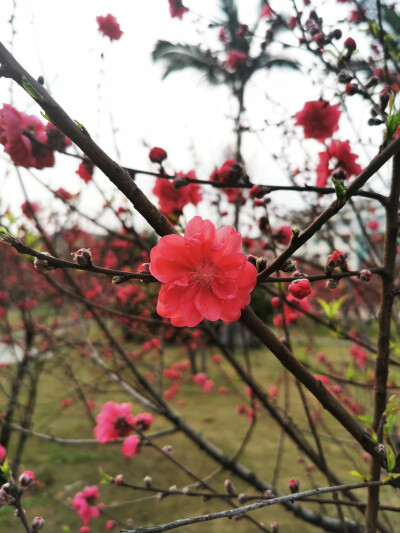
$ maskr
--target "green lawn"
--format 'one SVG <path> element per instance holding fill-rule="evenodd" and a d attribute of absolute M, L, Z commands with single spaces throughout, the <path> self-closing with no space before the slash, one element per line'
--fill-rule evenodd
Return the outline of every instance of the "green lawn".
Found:
<path fill-rule="evenodd" d="M 78 532 L 81 522 L 70 506 L 73 495 L 87 485 L 100 483 L 99 467 L 112 476 L 122 473 L 127 482 L 141 485 L 146 475 L 151 476 L 154 486 L 166 488 L 175 485 L 180 488 L 190 485 L 191 479 L 153 448 L 143 447 L 140 454 L 127 459 L 122 455 L 119 444 L 81 446 L 69 446 L 44 442 L 32 437 L 27 441 L 22 469 L 33 470 L 41 485 L 28 490 L 23 501 L 29 521 L 35 516 L 42 515 L 46 522 L 45 530 L 53 532 Z M 215 389 L 208 394 L 193 384 L 188 373 L 173 403 L 174 407 L 199 431 L 230 457 L 238 451 L 249 427 L 247 417 L 236 414 L 237 405 L 241 403 L 250 406 L 245 387 L 232 373 L 227 363 L 222 363 L 223 373 L 210 359 L 207 364 L 208 374 L 215 382 Z M 106 506 L 106 514 L 92 521 L 92 532 L 105 531 L 105 520 L 119 519 L 121 527 L 127 518 L 133 518 L 135 527 L 156 524 L 227 508 L 227 502 L 177 496 L 169 496 L 161 500 L 153 493 L 100 484 L 101 500 Z M 80 401 L 74 384 L 65 374 L 65 363 L 55 358 L 48 361 L 41 376 L 36 409 L 34 431 L 66 438 L 93 438 L 91 422 Z M 267 482 L 272 482 L 278 454 L 281 431 L 266 412 L 259 410 L 254 432 L 239 461 Z M 353 446 L 350 438 L 327 413 L 321 411 L 314 400 L 310 399 L 310 410 L 322 416 L 323 422 L 318 427 L 322 436 L 332 434 L 344 444 L 341 449 L 329 438 L 322 438 L 323 450 L 331 468 L 345 482 L 356 482 L 347 472 L 353 469 L 368 469 L 359 448 Z M 189 442 L 185 435 L 175 434 L 155 440 L 159 447 L 169 444 L 173 447 L 173 457 L 201 478 L 212 476 L 210 483 L 220 492 L 224 491 L 223 481 L 231 476 Z M 106 400 L 132 401 L 102 375 L 90 362 L 71 355 L 68 363 L 88 398 L 96 403 L 95 415 L 102 405 Z M 299 478 L 302 490 L 326 485 L 327 481 L 315 470 L 308 470 L 309 462 L 285 436 L 277 488 L 284 493 L 288 492 L 287 484 L 290 477 Z M 265 348 L 250 351 L 252 373 L 267 391 L 272 384 L 279 383 L 278 403 L 283 404 L 284 389 L 281 366 Z M 304 533 L 320 530 L 302 522 L 295 523 L 293 515 L 278 505 L 251 514 L 267 527 L 274 521 L 280 523 L 280 531 L 293 531 L 296 526 Z M 306 359 L 321 370 L 314 353 L 321 351 L 343 368 L 349 363 L 349 344 L 333 337 L 319 340 Z M 258 530 L 246 520 L 228 521 L 224 519 L 181 529 L 182 533 L 189 531 L 209 533 L 233 530 L 241 533 Z M 296 387 L 289 376 L 288 412 L 301 428 L 308 428 Z M 22 531 L 9 506 L 0 509 L 0 532 Z M 169 347 L 165 356 L 165 366 L 182 357 L 180 348 Z M 371 394 L 358 389 L 354 396 L 368 411 L 371 403 Z M 338 516 L 332 507 L 307 503 L 308 508 Z M 384 488 L 384 502 L 397 502 L 397 496 L 391 488 Z M 171 427 L 164 419 L 156 418 L 151 432 Z M 242 482 L 232 478 L 238 492 L 256 493 Z M 157 359 L 147 354 L 140 365 L 147 371 Z M 72 396 L 74 404 L 64 409 L 59 406 L 60 399 Z M 306 340 L 298 340 L 294 351 L 304 355 Z M 9 451 L 12 459 L 19 436 L 15 433 Z M 9 369 L 0 379 L 0 383 L 7 388 Z M 222 385 L 228 388 L 228 394 L 220 395 L 217 388 Z M 133 414 L 145 410 L 133 403 Z M 352 515 L 362 521 L 362 514 L 353 510 Z M 5 393 L 0 393 L 1 406 L 5 406 Z M 237 356 L 244 364 L 243 354 L 238 351 Z M 397 516 L 390 516 L 394 525 Z M 303 332 L 297 329 L 298 339 Z M 343 450 L 354 460 L 349 460 Z M 359 493 L 363 500 L 366 494 Z"/>

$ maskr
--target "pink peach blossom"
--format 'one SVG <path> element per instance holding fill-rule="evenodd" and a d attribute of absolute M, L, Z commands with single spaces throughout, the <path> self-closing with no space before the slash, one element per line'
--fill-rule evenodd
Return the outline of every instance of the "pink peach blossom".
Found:
<path fill-rule="evenodd" d="M 151 251 L 150 273 L 162 283 L 157 304 L 157 311 L 159 315 L 170 319 L 172 324 L 179 327 L 186 326 L 194 327 L 205 318 L 214 321 L 219 319 L 230 322 L 238 319 L 243 308 L 250 302 L 250 294 L 256 283 L 256 268 L 247 259 L 246 255 L 241 252 L 242 241 L 241 236 L 232 226 L 225 226 L 217 230 L 211 221 L 196 216 L 187 225 L 184 236 L 174 234 L 162 237 L 157 245 Z"/>

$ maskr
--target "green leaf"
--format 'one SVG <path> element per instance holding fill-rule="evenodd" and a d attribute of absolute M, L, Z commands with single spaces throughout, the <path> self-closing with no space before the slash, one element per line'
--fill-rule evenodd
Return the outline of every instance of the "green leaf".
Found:
<path fill-rule="evenodd" d="M 78 121 L 75 119 L 74 120 L 74 121 L 79 128 L 83 131 L 84 131 L 83 125 Z"/>
<path fill-rule="evenodd" d="M 381 481 L 384 483 L 385 483 L 393 479 L 398 479 L 400 477 L 400 473 L 388 473 L 386 477 Z"/>
<path fill-rule="evenodd" d="M 348 475 L 359 478 L 359 479 L 364 480 L 364 476 L 359 472 L 355 470 L 352 470 L 347 472 Z"/>
<path fill-rule="evenodd" d="M 318 303 L 320 304 L 326 316 L 329 320 L 331 320 L 336 317 L 337 314 L 346 298 L 346 296 L 342 296 L 344 297 L 338 298 L 338 299 L 328 303 L 323 300 L 319 298 L 317 298 Z"/>
<path fill-rule="evenodd" d="M 8 481 L 12 474 L 12 472 L 9 466 L 8 461 L 8 459 L 7 456 L 2 465 L 0 465 L 0 470 L 7 481 Z"/>
<path fill-rule="evenodd" d="M 371 426 L 373 422 L 373 417 L 369 415 L 358 415 L 357 417 L 360 421 L 365 423 Z"/>
<path fill-rule="evenodd" d="M 388 470 L 391 471 L 394 469 L 396 460 L 394 452 L 391 446 L 389 444 L 387 447 L 387 451 L 386 456 L 387 460 Z"/>
<path fill-rule="evenodd" d="M 346 374 L 346 379 L 351 380 L 349 381 L 353 380 L 356 375 L 355 369 L 353 361 L 351 361 L 348 367 Z"/>
<path fill-rule="evenodd" d="M 344 205 L 346 201 L 346 197 L 347 189 L 337 180 L 333 177 L 331 177 L 332 182 L 333 182 L 337 199 L 339 203 Z"/>
<path fill-rule="evenodd" d="M 101 483 L 104 484 L 110 484 L 113 479 L 113 477 L 107 474 L 103 471 L 101 467 L 99 467 L 99 471 L 101 476 Z"/>
<path fill-rule="evenodd" d="M 32 85 L 25 76 L 24 74 L 22 77 L 22 83 L 23 87 L 28 94 L 34 99 L 39 102 L 43 100 L 43 98 L 40 94 Z"/>
<path fill-rule="evenodd" d="M 53 123 L 53 122 L 47 113 L 46 113 L 42 111 L 40 111 L 40 112 L 43 117 L 44 118 L 48 121 L 52 123 Z"/>

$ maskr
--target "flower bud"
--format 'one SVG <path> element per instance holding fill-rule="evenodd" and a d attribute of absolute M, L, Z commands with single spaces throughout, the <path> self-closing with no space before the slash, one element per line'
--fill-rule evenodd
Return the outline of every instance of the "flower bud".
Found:
<path fill-rule="evenodd" d="M 346 84 L 350 82 L 353 78 L 353 76 L 345 72 L 340 72 L 338 76 L 338 79 L 339 83 L 343 83 Z"/>
<path fill-rule="evenodd" d="M 37 270 L 42 273 L 46 273 L 57 268 L 57 266 L 52 265 L 47 261 L 43 259 L 36 257 L 35 256 L 34 264 L 34 268 Z M 47 252 L 42 252 L 43 255 L 48 255 L 46 256 L 53 257 Z"/>
<path fill-rule="evenodd" d="M 333 30 L 332 34 L 332 38 L 333 38 L 337 40 L 341 39 L 342 35 L 342 31 L 340 29 L 337 29 Z"/>
<path fill-rule="evenodd" d="M 167 157 L 167 152 L 163 149 L 159 147 L 155 147 L 150 150 L 149 155 L 150 161 L 156 163 L 162 163 Z"/>
<path fill-rule="evenodd" d="M 124 475 L 121 474 L 117 475 L 114 479 L 115 484 L 120 485 L 121 485 L 121 484 L 123 480 L 123 476 Z"/>
<path fill-rule="evenodd" d="M 381 111 L 384 111 L 389 101 L 390 95 L 390 90 L 386 88 L 382 90 L 380 94 L 380 107 Z"/>
<path fill-rule="evenodd" d="M 291 260 L 288 260 L 284 262 L 280 269 L 282 271 L 288 273 L 296 271 L 296 264 L 295 262 Z"/>
<path fill-rule="evenodd" d="M 248 498 L 246 494 L 244 493 L 240 493 L 237 498 L 239 503 L 241 504 L 245 504 L 248 500 Z"/>
<path fill-rule="evenodd" d="M 299 490 L 299 482 L 297 479 L 293 478 L 291 478 L 288 483 L 289 489 L 292 494 L 297 493 Z"/>
<path fill-rule="evenodd" d="M 144 480 L 143 480 L 146 487 L 149 488 L 151 487 L 152 483 L 152 478 L 149 476 L 145 476 Z"/>
<path fill-rule="evenodd" d="M 225 490 L 228 494 L 233 495 L 235 494 L 235 489 L 233 484 L 231 480 L 230 479 L 226 479 L 224 482 L 224 486 Z"/>
<path fill-rule="evenodd" d="M 344 45 L 348 50 L 352 52 L 356 50 L 357 46 L 355 41 L 353 38 L 349 37 L 344 41 Z"/>
<path fill-rule="evenodd" d="M 348 96 L 352 96 L 358 93 L 359 91 L 357 84 L 353 83 L 347 83 L 345 88 L 345 92 Z"/>
<path fill-rule="evenodd" d="M 293 297 L 300 300 L 311 294 L 312 290 L 309 281 L 305 278 L 301 279 L 296 277 L 290 284 L 288 288 L 289 291 Z"/>
<path fill-rule="evenodd" d="M 275 496 L 274 492 L 270 489 L 269 489 L 264 492 L 264 497 L 267 499 L 273 499 Z"/>
<path fill-rule="evenodd" d="M 127 279 L 125 276 L 113 276 L 112 279 L 112 284 L 120 284 L 124 283 Z"/>
<path fill-rule="evenodd" d="M 304 273 L 300 270 L 295 270 L 292 275 L 293 278 L 303 278 L 305 277 Z"/>
<path fill-rule="evenodd" d="M 254 265 L 255 267 L 257 263 L 257 257 L 254 257 L 256 256 L 250 254 L 250 255 L 247 256 L 247 261 Z"/>
<path fill-rule="evenodd" d="M 0 507 L 1 507 L 9 503 L 9 496 L 7 492 L 1 488 L 0 491 Z"/>
<path fill-rule="evenodd" d="M 178 190 L 190 184 L 190 181 L 188 177 L 178 177 L 173 181 L 173 185 L 174 189 Z"/>
<path fill-rule="evenodd" d="M 371 271 L 367 269 L 362 269 L 358 274 L 359 279 L 362 281 L 369 282 L 372 276 L 372 275 Z"/>
<path fill-rule="evenodd" d="M 256 262 L 256 266 L 257 272 L 261 272 L 266 268 L 267 264 L 267 259 L 264 257 L 258 257 Z"/>
<path fill-rule="evenodd" d="M 77 251 L 70 254 L 73 256 L 73 262 L 81 266 L 89 267 L 92 266 L 92 256 L 90 248 L 86 249 L 87 248 L 82 248 Z"/>
<path fill-rule="evenodd" d="M 173 449 L 171 445 L 167 445 L 162 448 L 163 452 L 169 455 L 171 455 L 173 451 Z"/>
<path fill-rule="evenodd" d="M 31 525 L 32 531 L 37 531 L 41 529 L 44 525 L 45 522 L 43 518 L 41 517 L 35 517 L 32 521 Z"/>
<path fill-rule="evenodd" d="M 279 524 L 276 522 L 274 522 L 270 524 L 271 533 L 278 533 L 279 529 Z"/>
<path fill-rule="evenodd" d="M 35 482 L 35 476 L 33 472 L 31 471 L 25 471 L 19 476 L 19 481 L 21 488 L 25 488 L 30 486 L 34 484 Z"/>
<path fill-rule="evenodd" d="M 326 281 L 326 288 L 331 289 L 336 289 L 338 285 L 338 280 L 334 279 L 331 278 Z"/>

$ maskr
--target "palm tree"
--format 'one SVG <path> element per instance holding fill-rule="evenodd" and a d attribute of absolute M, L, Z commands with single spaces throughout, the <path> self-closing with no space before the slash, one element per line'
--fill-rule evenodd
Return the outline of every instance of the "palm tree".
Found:
<path fill-rule="evenodd" d="M 153 61 L 163 61 L 166 66 L 163 79 L 173 73 L 188 68 L 192 68 L 203 73 L 207 82 L 213 85 L 227 85 L 238 102 L 238 110 L 235 120 L 236 140 L 235 159 L 241 163 L 243 160 L 241 152 L 242 129 L 240 125 L 242 114 L 245 109 L 244 104 L 245 90 L 248 82 L 255 72 L 277 66 L 282 67 L 297 68 L 296 62 L 279 56 L 271 56 L 268 52 L 268 46 L 264 45 L 257 56 L 250 56 L 249 52 L 253 41 L 258 22 L 252 31 L 243 28 L 239 21 L 235 0 L 221 0 L 221 9 L 225 20 L 221 23 L 216 23 L 212 26 L 219 26 L 226 36 L 225 51 L 228 56 L 231 51 L 240 52 L 245 55 L 245 59 L 237 64 L 236 68 L 229 68 L 224 61 L 219 60 L 218 53 L 213 53 L 209 49 L 205 50 L 200 45 L 176 44 L 163 40 L 158 41 L 152 54 Z M 274 21 L 275 29 L 283 28 L 283 20 L 278 16 Z M 262 2 L 261 7 L 266 3 Z"/>

